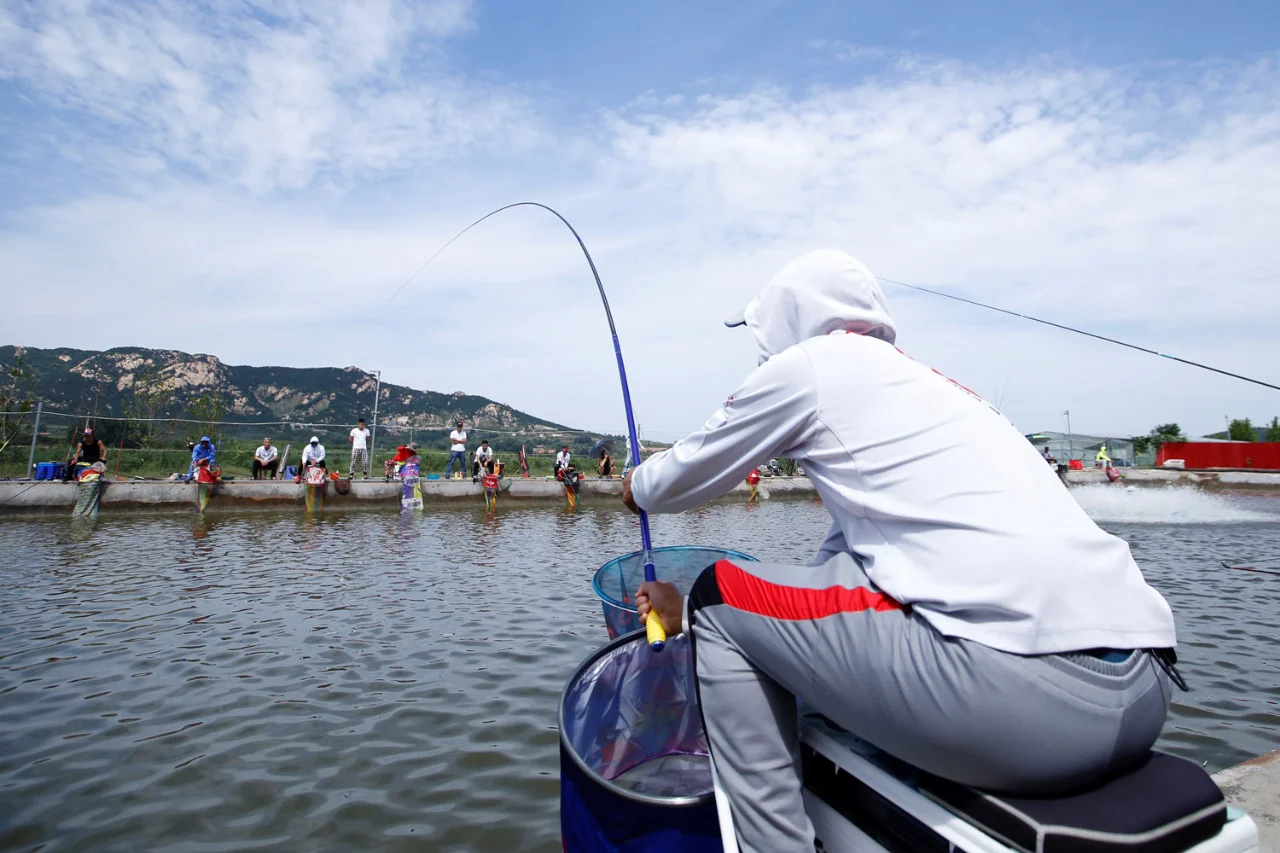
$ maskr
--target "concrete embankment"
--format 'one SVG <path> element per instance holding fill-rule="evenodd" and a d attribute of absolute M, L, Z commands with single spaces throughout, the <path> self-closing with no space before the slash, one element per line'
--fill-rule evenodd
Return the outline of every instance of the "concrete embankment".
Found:
<path fill-rule="evenodd" d="M 1124 469 L 1122 482 L 1142 487 L 1186 486 L 1219 491 L 1280 491 L 1280 472 L 1196 471 Z M 106 482 L 101 498 L 102 510 L 196 506 L 197 485 L 173 481 L 127 480 Z M 219 485 L 206 511 L 213 512 L 249 507 L 303 504 L 305 487 L 290 481 L 230 480 Z M 67 509 L 75 504 L 76 484 L 51 481 L 0 480 L 0 513 Z M 401 490 L 399 482 L 354 481 L 348 494 L 338 494 L 334 483 L 330 483 L 324 496 L 325 507 L 398 506 Z M 424 504 L 483 502 L 482 488 L 469 480 L 425 480 L 421 483 Z M 499 500 L 565 502 L 563 486 L 550 478 L 528 479 L 512 478 Z M 807 477 L 763 478 L 760 489 L 766 498 L 816 497 L 816 491 Z M 583 479 L 578 498 L 589 503 L 594 498 L 615 498 L 621 494 L 621 480 Z M 1107 484 L 1104 472 L 1092 469 L 1067 473 L 1068 485 Z M 724 499 L 745 501 L 750 491 L 741 483 Z"/>
<path fill-rule="evenodd" d="M 101 511 L 106 513 L 116 509 L 195 509 L 198 486 L 187 482 L 130 480 L 105 482 L 101 498 Z M 267 481 L 235 480 L 218 484 L 206 510 L 211 513 L 255 507 L 303 504 L 305 486 L 282 480 Z M 73 483 L 16 480 L 0 482 L 0 512 L 67 511 L 75 504 L 77 486 Z M 399 482 L 353 481 L 348 494 L 338 494 L 334 483 L 329 483 L 324 496 L 325 508 L 351 508 L 365 506 L 398 506 L 402 495 Z M 420 483 L 424 504 L 483 503 L 483 487 L 468 480 L 427 480 Z M 500 504 L 510 501 L 566 502 L 564 487 L 554 480 L 513 478 L 499 497 Z M 622 480 L 582 479 L 577 498 L 585 505 L 597 500 L 615 502 L 622 492 Z M 765 479 L 761 485 L 770 498 L 789 496 L 816 496 L 811 482 L 803 477 Z M 725 497 L 729 500 L 745 500 L 749 493 L 744 483 Z"/>
<path fill-rule="evenodd" d="M 1223 792 L 1229 804 L 1247 813 L 1259 829 L 1260 852 L 1280 853 L 1280 749 L 1272 752 L 1215 774 L 1213 778 Z"/>

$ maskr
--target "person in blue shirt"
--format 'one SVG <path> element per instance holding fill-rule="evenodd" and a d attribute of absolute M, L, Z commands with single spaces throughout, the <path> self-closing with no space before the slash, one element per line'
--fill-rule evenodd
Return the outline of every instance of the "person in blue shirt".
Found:
<path fill-rule="evenodd" d="M 187 477 L 188 479 L 192 479 L 195 474 L 195 468 L 202 460 L 207 460 L 208 466 L 212 467 L 216 465 L 216 448 L 208 435 L 202 437 L 200 441 L 193 446 L 191 463 Z"/>

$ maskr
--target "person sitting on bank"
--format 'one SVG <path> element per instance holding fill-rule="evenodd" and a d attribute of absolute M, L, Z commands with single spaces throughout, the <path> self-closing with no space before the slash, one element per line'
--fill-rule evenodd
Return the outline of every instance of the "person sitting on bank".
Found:
<path fill-rule="evenodd" d="M 263 439 L 263 444 L 256 450 L 252 464 L 252 475 L 254 480 L 263 479 L 262 473 L 266 472 L 265 479 L 275 479 L 279 465 L 278 450 L 273 446 L 269 437 Z"/>
<path fill-rule="evenodd" d="M 297 481 L 300 482 L 308 467 L 315 466 L 328 470 L 325 460 L 326 452 L 324 446 L 320 443 L 317 436 L 312 436 L 302 455 L 301 465 Z"/>
<path fill-rule="evenodd" d="M 598 466 L 598 473 L 601 479 L 611 479 L 613 472 L 613 460 L 607 448 L 602 448 Z"/>
<path fill-rule="evenodd" d="M 487 440 L 483 440 L 480 445 L 475 454 L 473 472 L 473 480 L 478 479 L 483 473 L 491 473 L 491 464 L 493 452 L 488 443 Z"/>
<path fill-rule="evenodd" d="M 878 283 L 862 263 L 842 252 L 824 249 L 792 261 L 726 326 L 746 325 L 761 357 L 757 366 L 700 430 L 641 464 L 624 480 L 623 501 L 633 512 L 674 513 L 700 506 L 732 490 L 751 469 L 776 456 L 799 460 L 833 522 L 808 565 L 720 561 L 701 572 L 687 597 L 666 581 L 641 583 L 635 601 L 641 623 L 654 610 L 670 636 L 689 631 L 711 760 L 725 794 L 742 853 L 814 853 L 814 829 L 804 807 L 796 699 L 900 761 L 956 783 L 1030 797 L 1080 789 L 1143 761 L 1164 726 L 1177 673 L 1175 624 L 1169 605 L 1145 580 L 1125 541 L 1102 530 L 1058 483 L 1025 437 L 987 401 L 895 348 L 896 328 Z"/>
<path fill-rule="evenodd" d="M 385 477 L 389 480 L 398 475 L 401 466 L 411 458 L 417 454 L 415 443 L 409 443 L 409 444 L 398 446 L 396 454 L 389 460 L 385 462 Z"/>
<path fill-rule="evenodd" d="M 571 455 L 569 445 L 563 445 L 561 451 L 556 455 L 554 466 L 554 473 L 557 480 L 563 480 L 563 471 L 571 465 Z"/>
<path fill-rule="evenodd" d="M 216 465 L 216 447 L 208 435 L 201 437 L 200 441 L 193 446 L 191 463 L 188 474 L 187 479 L 192 479 L 195 475 L 196 468 L 201 462 L 205 462 L 207 467 L 211 469 Z"/>
<path fill-rule="evenodd" d="M 105 461 L 106 451 L 104 443 L 94 435 L 93 429 L 85 426 L 81 439 L 77 443 L 68 464 L 64 479 L 72 479 L 78 476 L 80 470 L 87 468 L 100 461 Z"/>

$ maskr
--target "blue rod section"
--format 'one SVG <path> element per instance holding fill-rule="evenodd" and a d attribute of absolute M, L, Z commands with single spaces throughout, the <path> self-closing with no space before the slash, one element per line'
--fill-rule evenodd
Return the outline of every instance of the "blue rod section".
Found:
<path fill-rule="evenodd" d="M 629 445 L 632 469 L 640 465 L 639 445 L 624 363 L 619 340 L 615 332 L 613 336 L 613 342 L 618 365 L 625 409 L 628 423 Z M 655 568 L 652 556 L 651 534 L 647 512 L 641 508 L 640 515 L 644 575 L 647 582 L 656 580 Z"/>
<path fill-rule="evenodd" d="M 638 467 L 640 463 L 639 443 L 621 348 L 610 306 L 594 261 L 579 234 L 563 215 L 548 205 L 538 202 L 525 201 L 505 205 L 481 217 L 454 236 L 422 264 L 388 299 L 388 304 L 428 265 L 450 245 L 478 224 L 502 211 L 521 206 L 538 207 L 556 216 L 572 233 L 589 265 L 606 313 L 617 360 L 629 435 L 632 467 Z M 644 576 L 650 582 L 657 579 L 653 560 L 650 527 L 647 513 L 642 508 L 640 515 Z"/>

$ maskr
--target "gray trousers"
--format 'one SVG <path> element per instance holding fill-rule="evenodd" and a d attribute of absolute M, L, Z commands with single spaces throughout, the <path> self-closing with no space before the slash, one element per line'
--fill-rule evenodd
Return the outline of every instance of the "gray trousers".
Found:
<path fill-rule="evenodd" d="M 1086 784 L 1143 756 L 1163 728 L 1171 697 L 1169 679 L 1148 652 L 1136 651 L 1116 663 L 1088 653 L 1020 656 L 938 633 L 921 617 L 879 592 L 850 555 L 839 555 L 818 567 L 721 562 L 703 572 L 690 593 L 687 606 L 703 717 L 713 762 L 730 806 L 740 849 L 746 853 L 813 853 L 815 835 L 802 803 L 796 697 L 844 728 L 899 759 L 943 778 L 986 789 L 1046 794 Z"/>
<path fill-rule="evenodd" d="M 354 477 L 357 469 L 362 467 L 364 476 L 367 478 L 369 473 L 369 461 L 366 449 L 362 448 L 357 448 L 352 450 L 349 472 L 349 477 Z"/>

